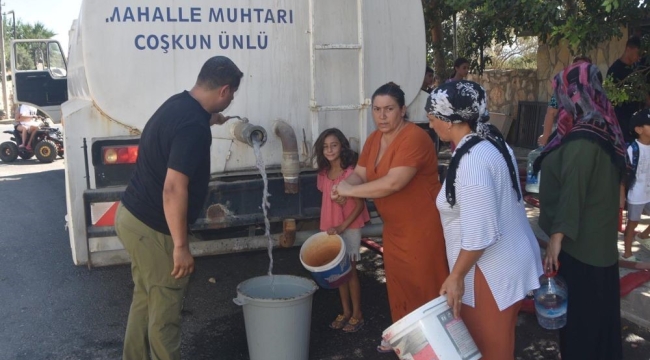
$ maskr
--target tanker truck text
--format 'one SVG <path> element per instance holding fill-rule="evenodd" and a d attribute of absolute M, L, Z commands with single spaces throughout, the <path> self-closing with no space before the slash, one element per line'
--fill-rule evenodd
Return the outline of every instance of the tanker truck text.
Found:
<path fill-rule="evenodd" d="M 122 9 L 115 7 L 111 16 L 106 18 L 105 22 L 203 22 L 204 8 L 196 7 L 185 8 L 181 7 L 175 8 L 168 7 L 164 8 L 156 7 L 125 7 Z M 232 23 L 288 24 L 294 24 L 293 10 L 256 8 L 209 8 L 207 22 L 223 23 L 227 22 Z"/>
<path fill-rule="evenodd" d="M 205 21 L 209 23 L 249 23 L 272 24 L 294 24 L 294 13 L 292 9 L 244 8 L 211 8 L 207 9 L 199 7 L 128 7 L 114 7 L 111 16 L 105 19 L 107 23 L 170 22 L 186 22 L 199 23 Z M 210 50 L 218 47 L 223 50 L 265 50 L 269 45 L 269 37 L 266 31 L 261 31 L 257 34 L 229 34 L 225 31 L 217 31 L 211 34 L 138 34 L 133 39 L 134 47 L 139 50 L 160 50 L 167 54 L 171 50 Z"/>
<path fill-rule="evenodd" d="M 195 49 L 208 50 L 212 49 L 212 35 L 199 35 L 169 34 L 158 35 L 152 34 L 148 35 L 140 34 L 135 37 L 135 47 L 139 50 L 162 50 L 165 54 L 170 50 L 193 50 Z M 222 31 L 218 38 L 218 46 L 224 50 L 229 49 L 254 50 L 258 49 L 263 50 L 268 47 L 268 35 L 264 32 L 260 32 L 257 36 L 253 35 L 229 35 L 226 31 Z"/>

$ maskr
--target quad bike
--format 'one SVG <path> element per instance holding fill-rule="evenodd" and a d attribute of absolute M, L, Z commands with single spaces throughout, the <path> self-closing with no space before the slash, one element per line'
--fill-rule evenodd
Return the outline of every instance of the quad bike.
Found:
<path fill-rule="evenodd" d="M 62 159 L 64 155 L 63 141 L 63 137 L 60 129 L 48 127 L 49 123 L 43 122 L 40 128 L 33 137 L 30 150 L 25 147 L 21 147 L 22 143 L 22 136 L 20 131 L 14 129 L 13 131 L 9 130 L 3 132 L 13 135 L 11 141 L 7 141 L 0 144 L 0 160 L 7 163 L 15 161 L 18 156 L 26 160 L 35 156 L 41 163 L 52 163 L 59 155 Z"/>

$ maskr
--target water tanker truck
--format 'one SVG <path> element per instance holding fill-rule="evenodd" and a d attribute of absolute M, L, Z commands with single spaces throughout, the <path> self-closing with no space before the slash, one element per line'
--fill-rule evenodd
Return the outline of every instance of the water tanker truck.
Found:
<path fill-rule="evenodd" d="M 369 102 L 373 91 L 385 82 L 394 81 L 405 91 L 408 104 L 416 97 L 422 82 L 426 62 L 424 19 L 420 0 L 256 0 L 192 1 L 155 0 L 83 0 L 78 18 L 72 25 L 67 60 L 58 42 L 51 40 L 18 40 L 11 43 L 15 101 L 33 105 L 64 125 L 66 218 L 74 264 L 98 266 L 129 262 L 128 255 L 117 238 L 113 226 L 114 212 L 135 165 L 139 135 L 151 115 L 170 95 L 192 88 L 201 65 L 211 56 L 224 55 L 232 59 L 244 73 L 242 83 L 225 115 L 240 116 L 212 129 L 210 191 L 198 221 L 190 229 L 199 241 L 190 244 L 194 255 L 207 255 L 266 248 L 262 227 L 264 223 L 261 204 L 263 186 L 251 145 L 253 136 L 263 137 L 262 155 L 269 178 L 270 203 L 269 216 L 276 241 L 285 234 L 303 239 L 319 218 L 321 195 L 317 189 L 312 146 L 321 131 L 336 126 L 346 134 L 357 151 L 374 128 Z M 287 234 L 297 227 L 298 234 Z"/>

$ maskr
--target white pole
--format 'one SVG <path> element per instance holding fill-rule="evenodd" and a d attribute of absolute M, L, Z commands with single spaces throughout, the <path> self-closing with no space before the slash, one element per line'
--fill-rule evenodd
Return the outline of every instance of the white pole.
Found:
<path fill-rule="evenodd" d="M 4 40 L 4 16 L 0 22 L 0 57 L 2 60 L 1 68 L 0 69 L 2 73 L 2 99 L 4 112 L 6 117 L 8 118 L 10 117 L 9 112 L 7 101 L 7 95 L 6 72 L 6 62 Z M 2 12 L 2 4 L 0 1 L 0 15 Z"/>
<path fill-rule="evenodd" d="M 458 47 L 457 32 L 457 17 L 455 12 L 453 15 L 453 47 L 454 61 L 458 58 L 457 47 Z"/>
<path fill-rule="evenodd" d="M 359 152 L 366 139 L 367 135 L 368 122 L 367 117 L 368 108 L 364 105 L 367 105 L 365 91 L 365 65 L 364 54 L 365 50 L 364 37 L 364 0 L 358 0 L 357 4 L 358 44 L 360 44 L 358 61 L 359 73 L 359 103 L 361 106 L 358 116 L 359 126 Z"/>

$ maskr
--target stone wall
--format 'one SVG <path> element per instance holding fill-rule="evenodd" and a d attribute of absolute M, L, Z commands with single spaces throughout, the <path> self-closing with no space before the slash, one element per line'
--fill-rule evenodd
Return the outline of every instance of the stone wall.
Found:
<path fill-rule="evenodd" d="M 481 84 L 485 89 L 488 94 L 488 105 L 489 111 L 503 113 L 507 115 L 512 119 L 516 119 L 517 115 L 518 103 L 521 101 L 535 101 L 539 90 L 539 84 L 536 70 L 530 69 L 516 69 L 511 70 L 484 70 L 482 77 L 471 73 L 467 79 Z"/>
<path fill-rule="evenodd" d="M 540 84 L 537 96 L 537 101 L 548 101 L 552 93 L 552 78 L 559 72 L 571 63 L 574 56 L 570 54 L 568 47 L 563 43 L 558 46 L 552 47 L 542 44 L 539 45 L 537 56 L 537 78 Z M 623 54 L 628 36 L 627 29 L 622 29 L 623 36 L 619 39 L 614 38 L 607 42 L 602 43 L 594 50 L 587 54 L 591 58 L 593 63 L 597 65 L 605 77 L 607 70 L 612 63 Z"/>

